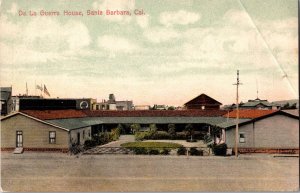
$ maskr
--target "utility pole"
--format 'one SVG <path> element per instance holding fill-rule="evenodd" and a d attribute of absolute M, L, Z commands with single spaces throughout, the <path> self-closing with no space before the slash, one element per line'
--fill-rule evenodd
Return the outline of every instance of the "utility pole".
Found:
<path fill-rule="evenodd" d="M 237 70 L 237 82 L 234 84 L 232 84 L 237 86 L 236 89 L 236 107 L 237 105 L 236 110 L 236 123 L 235 138 L 235 157 L 238 157 L 238 139 L 239 135 L 238 131 L 239 127 L 239 86 L 241 83 L 239 81 L 239 70 Z"/>
<path fill-rule="evenodd" d="M 257 80 L 256 78 L 256 83 L 257 95 L 257 99 L 259 99 L 258 96 L 258 85 Z"/>
<path fill-rule="evenodd" d="M 28 96 L 28 90 L 27 81 L 26 84 L 26 96 Z"/>

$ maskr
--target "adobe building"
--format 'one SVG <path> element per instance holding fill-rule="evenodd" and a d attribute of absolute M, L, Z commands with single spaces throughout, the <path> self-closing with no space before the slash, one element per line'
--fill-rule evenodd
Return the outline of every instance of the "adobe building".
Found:
<path fill-rule="evenodd" d="M 202 94 L 185 103 L 184 106 L 187 108 L 185 109 L 190 109 L 207 110 L 218 110 L 222 104 L 218 101 L 210 97 L 205 94 Z"/>
<path fill-rule="evenodd" d="M 293 112 L 291 113 L 287 111 L 269 110 L 247 109 L 241 109 L 239 112 L 239 116 L 238 145 L 238 149 L 240 153 L 299 153 L 299 111 L 297 115 Z M 223 116 L 232 120 L 216 125 L 220 128 L 222 128 L 222 134 L 221 141 L 225 142 L 229 148 L 235 148 L 235 131 L 236 123 L 234 119 L 236 118 L 236 110 L 234 110 Z"/>
<path fill-rule="evenodd" d="M 25 150 L 50 151 L 58 151 L 67 152 L 74 144 L 83 145 L 86 140 L 91 139 L 92 135 L 101 131 L 109 131 L 114 128 L 119 124 L 139 124 L 146 127 L 151 124 L 155 124 L 160 128 L 166 128 L 170 123 L 175 124 L 178 129 L 183 128 L 187 124 L 193 124 L 195 130 L 208 130 L 208 125 L 215 125 L 226 120 L 223 116 L 227 111 L 199 111 L 189 110 L 175 111 L 171 110 L 161 111 L 147 111 L 143 110 L 139 111 L 103 111 L 77 110 L 70 109 L 66 110 L 25 110 L 20 112 L 16 112 L 1 119 L 1 150 L 12 151 L 19 146 Z"/>
<path fill-rule="evenodd" d="M 21 112 L 16 112 L 5 117 L 1 119 L 1 151 L 12 151 L 16 148 L 23 148 L 26 152 L 26 150 L 35 151 L 53 151 L 68 152 L 72 145 L 83 145 L 85 141 L 91 139 L 91 125 L 86 124 L 72 121 L 71 123 L 62 125 L 54 124 L 46 120 L 52 116 L 59 116 L 62 118 L 74 117 L 78 117 L 83 116 L 81 111 L 72 110 L 68 110 L 68 112 L 61 115 L 49 115 L 46 110 L 42 115 L 36 112 L 34 116 Z"/>

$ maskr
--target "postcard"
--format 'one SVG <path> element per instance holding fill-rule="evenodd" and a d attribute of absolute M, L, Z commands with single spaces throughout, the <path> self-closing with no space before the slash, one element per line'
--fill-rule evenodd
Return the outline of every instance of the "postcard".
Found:
<path fill-rule="evenodd" d="M 0 5 L 0 63 L 1 109 L 1 191 L 42 192 L 100 192 L 111 191 L 115 192 L 210 191 L 216 192 L 235 191 L 299 191 L 299 99 L 298 0 L 152 0 L 1 0 Z"/>

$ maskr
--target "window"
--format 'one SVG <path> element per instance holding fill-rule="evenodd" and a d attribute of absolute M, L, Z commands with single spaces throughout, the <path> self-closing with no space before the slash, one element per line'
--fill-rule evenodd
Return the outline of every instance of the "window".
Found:
<path fill-rule="evenodd" d="M 239 142 L 241 143 L 245 143 L 245 134 L 244 133 L 240 133 L 239 136 Z"/>
<path fill-rule="evenodd" d="M 51 144 L 55 144 L 56 142 L 56 132 L 54 131 L 50 131 L 49 134 L 49 143 Z"/>
<path fill-rule="evenodd" d="M 85 139 L 85 130 L 83 130 L 83 139 Z"/>
<path fill-rule="evenodd" d="M 91 137 L 91 131 L 89 129 L 88 134 L 88 136 Z"/>
<path fill-rule="evenodd" d="M 16 131 L 16 147 L 23 147 L 23 132 L 21 131 Z"/>

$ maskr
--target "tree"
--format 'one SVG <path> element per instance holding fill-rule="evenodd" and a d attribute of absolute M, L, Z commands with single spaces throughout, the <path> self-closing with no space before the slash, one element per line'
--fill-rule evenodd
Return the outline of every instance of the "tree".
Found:
<path fill-rule="evenodd" d="M 191 136 L 191 140 L 190 138 L 191 142 L 193 141 L 194 129 L 192 124 L 187 124 L 185 127 L 185 129 L 187 133 L 187 135 L 190 135 Z"/>
<path fill-rule="evenodd" d="M 122 134 L 125 134 L 125 130 L 123 126 L 121 125 L 123 124 L 118 124 L 117 128 L 119 129 Z"/>
<path fill-rule="evenodd" d="M 141 126 L 139 125 L 141 124 L 132 124 L 130 127 L 133 133 L 140 131 Z"/>
<path fill-rule="evenodd" d="M 175 107 L 174 106 L 170 106 L 169 108 L 168 106 L 168 110 L 175 110 Z"/>
<path fill-rule="evenodd" d="M 289 109 L 290 106 L 288 102 L 281 108 L 284 109 Z"/>
<path fill-rule="evenodd" d="M 157 127 L 156 124 L 150 124 L 149 129 L 150 127 L 150 131 L 154 131 L 155 133 L 157 131 Z"/>
<path fill-rule="evenodd" d="M 168 132 L 170 135 L 172 139 L 174 139 L 176 135 L 176 129 L 175 124 L 168 124 Z"/>

